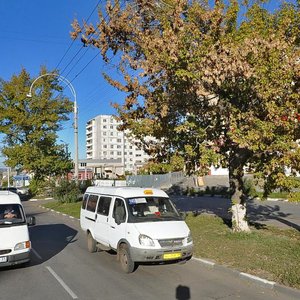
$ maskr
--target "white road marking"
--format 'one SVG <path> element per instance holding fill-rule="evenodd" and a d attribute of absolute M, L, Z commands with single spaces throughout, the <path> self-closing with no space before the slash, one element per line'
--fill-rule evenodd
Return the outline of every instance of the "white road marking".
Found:
<path fill-rule="evenodd" d="M 73 299 L 78 299 L 77 295 L 68 287 L 62 279 L 62 278 L 57 275 L 51 267 L 47 266 L 46 267 L 48 270 L 55 278 L 68 293 L 72 298 Z"/>

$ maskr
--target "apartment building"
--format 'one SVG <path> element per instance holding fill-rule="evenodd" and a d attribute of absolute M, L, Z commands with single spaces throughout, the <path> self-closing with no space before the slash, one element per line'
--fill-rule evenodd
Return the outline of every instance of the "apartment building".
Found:
<path fill-rule="evenodd" d="M 143 150 L 138 148 L 130 137 L 124 132 L 118 130 L 118 126 L 122 123 L 115 119 L 112 115 L 98 115 L 86 123 L 86 156 L 87 160 L 100 160 L 105 162 L 106 160 L 111 162 L 115 160 L 121 161 L 123 166 L 123 173 L 126 171 L 134 173 L 149 160 L 149 156 Z"/>

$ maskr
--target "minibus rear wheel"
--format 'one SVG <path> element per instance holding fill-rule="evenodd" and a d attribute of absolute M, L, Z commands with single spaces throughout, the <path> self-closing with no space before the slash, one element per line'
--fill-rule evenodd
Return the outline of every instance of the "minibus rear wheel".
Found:
<path fill-rule="evenodd" d="M 87 239 L 88 251 L 92 253 L 97 251 L 97 249 L 96 244 L 97 244 L 92 235 L 89 231 L 88 234 Z"/>

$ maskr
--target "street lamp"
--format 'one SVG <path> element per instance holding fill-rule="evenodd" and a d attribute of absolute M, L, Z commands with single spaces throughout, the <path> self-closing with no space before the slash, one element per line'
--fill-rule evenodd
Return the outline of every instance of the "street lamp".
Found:
<path fill-rule="evenodd" d="M 29 92 L 26 96 L 32 98 L 32 89 L 36 81 L 41 78 L 47 76 L 51 76 L 58 77 L 58 79 L 67 84 L 68 88 L 69 87 L 74 98 L 74 144 L 75 148 L 74 167 L 74 175 L 76 182 L 78 179 L 78 168 L 79 164 L 78 153 L 78 109 L 77 104 L 76 93 L 74 88 L 70 81 L 68 80 L 64 77 L 58 74 L 54 73 L 45 73 L 36 78 L 32 83 L 30 87 Z"/>

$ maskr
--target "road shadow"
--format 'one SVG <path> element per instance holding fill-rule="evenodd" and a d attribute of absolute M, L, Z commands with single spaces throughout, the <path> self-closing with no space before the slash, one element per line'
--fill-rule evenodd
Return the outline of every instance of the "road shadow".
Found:
<path fill-rule="evenodd" d="M 49 224 L 45 225 L 37 225 L 29 227 L 30 237 L 32 244 L 31 262 L 30 265 L 33 266 L 44 262 L 50 259 L 62 251 L 67 245 L 76 241 L 77 231 L 70 227 L 64 224 Z"/>
<path fill-rule="evenodd" d="M 181 300 L 186 300 L 191 299 L 190 288 L 186 286 L 179 285 L 178 287 L 177 285 L 176 292 L 176 299 Z"/>
<path fill-rule="evenodd" d="M 293 215 L 292 213 L 283 212 L 281 207 L 278 205 L 273 205 L 273 206 L 265 204 L 258 204 L 253 201 L 254 200 L 249 200 L 247 204 L 247 216 L 250 222 L 254 223 L 259 224 L 270 221 L 276 221 L 279 223 L 279 227 L 290 227 L 300 231 L 300 226 L 290 221 L 288 218 L 289 217 Z"/>
<path fill-rule="evenodd" d="M 202 214 L 211 214 L 222 218 L 225 224 L 231 228 L 231 204 L 232 206 L 231 200 L 227 197 L 222 197 L 216 196 L 212 197 L 208 196 L 195 196 L 173 195 L 169 195 L 172 201 L 181 212 L 190 212 L 195 216 Z M 300 231 L 300 226 L 292 221 L 292 217 L 296 215 L 290 212 L 293 210 L 282 205 L 270 205 L 266 202 L 257 203 L 254 199 L 249 199 L 247 202 L 247 217 L 250 224 L 258 229 L 265 228 L 267 224 L 271 224 L 277 227 L 284 228 L 293 228 Z"/>
<path fill-rule="evenodd" d="M 192 212 L 196 215 L 203 214 L 203 213 L 215 215 L 223 219 L 231 219 L 231 212 L 230 214 L 231 203 L 230 199 L 225 197 L 220 197 L 214 196 L 216 197 L 206 196 L 177 196 L 173 195 L 169 197 L 180 211 L 185 212 Z"/>

